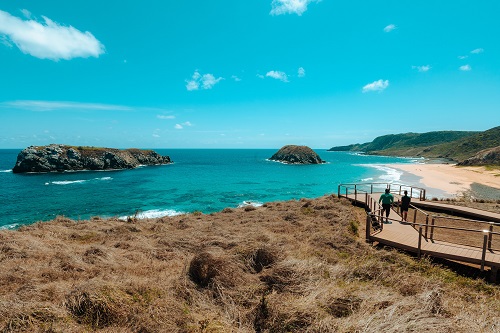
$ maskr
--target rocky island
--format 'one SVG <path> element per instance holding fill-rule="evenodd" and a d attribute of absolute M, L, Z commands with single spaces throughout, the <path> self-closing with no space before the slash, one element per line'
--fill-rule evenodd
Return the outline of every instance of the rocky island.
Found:
<path fill-rule="evenodd" d="M 162 156 L 152 150 L 130 149 L 121 150 L 112 148 L 72 146 L 57 144 L 52 144 L 47 146 L 31 146 L 21 151 L 18 155 L 16 163 L 13 169 L 13 173 L 67 171 L 96 170 L 132 169 L 142 165 L 160 165 L 172 163 L 169 156 Z"/>
<path fill-rule="evenodd" d="M 315 152 L 310 148 L 306 146 L 287 145 L 284 146 L 270 158 L 270 160 L 284 163 L 289 164 L 320 164 L 325 163 L 316 152 Z"/>

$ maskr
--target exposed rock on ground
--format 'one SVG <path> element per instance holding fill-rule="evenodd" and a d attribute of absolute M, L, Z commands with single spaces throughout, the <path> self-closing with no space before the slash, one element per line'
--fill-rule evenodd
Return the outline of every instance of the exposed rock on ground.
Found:
<path fill-rule="evenodd" d="M 479 152 L 472 157 L 458 164 L 458 165 L 463 166 L 487 165 L 500 165 L 500 146 L 497 147 L 486 149 Z"/>
<path fill-rule="evenodd" d="M 31 146 L 21 151 L 17 157 L 17 161 L 13 169 L 13 173 L 65 171 L 93 170 L 128 169 L 135 168 L 140 165 L 159 165 L 172 163 L 168 156 L 162 156 L 154 151 L 150 150 L 130 149 L 122 150 L 110 148 L 71 146 L 56 144 L 52 144 L 47 146 Z"/>
<path fill-rule="evenodd" d="M 306 146 L 288 145 L 283 147 L 270 158 L 270 160 L 277 161 L 289 164 L 318 164 L 325 163 L 320 157 L 317 153 L 316 153 L 310 148 Z"/>

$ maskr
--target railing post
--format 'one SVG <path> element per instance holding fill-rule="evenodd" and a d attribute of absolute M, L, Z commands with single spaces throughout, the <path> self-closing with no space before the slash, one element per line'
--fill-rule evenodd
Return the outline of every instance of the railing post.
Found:
<path fill-rule="evenodd" d="M 429 217 L 430 216 L 426 215 L 426 220 L 425 224 L 426 222 L 425 231 L 425 237 L 427 240 L 428 234 L 428 227 Z"/>
<path fill-rule="evenodd" d="M 435 218 L 433 216 L 431 222 L 430 238 L 431 242 L 433 240 L 434 226 L 435 222 Z"/>
<path fill-rule="evenodd" d="M 348 198 L 348 189 L 346 185 L 346 198 Z"/>
<path fill-rule="evenodd" d="M 369 214 L 367 214 L 366 223 L 366 233 L 365 237 L 367 242 L 371 241 L 370 240 L 371 230 L 370 231 L 371 225 L 371 215 Z"/>
<path fill-rule="evenodd" d="M 422 225 L 419 225 L 419 233 L 418 246 L 418 250 L 417 255 L 419 260 L 421 257 L 421 248 L 422 232 Z"/>
<path fill-rule="evenodd" d="M 373 184 L 370 184 L 370 194 L 373 194 Z"/>
<path fill-rule="evenodd" d="M 484 236 L 483 247 L 481 263 L 481 271 L 484 271 L 485 260 L 486 252 L 487 243 L 488 239 L 488 235 L 486 233 Z"/>
<path fill-rule="evenodd" d="M 410 197 L 412 197 L 413 191 L 413 187 L 410 187 Z"/>
<path fill-rule="evenodd" d="M 417 210 L 418 209 L 414 208 L 414 216 L 413 223 L 416 223 Z"/>
<path fill-rule="evenodd" d="M 365 207 L 368 208 L 368 193 L 365 193 Z"/>
<path fill-rule="evenodd" d="M 489 229 L 488 250 L 491 251 L 492 249 L 492 244 L 493 228 L 493 223 L 491 223 Z"/>
<path fill-rule="evenodd" d="M 355 199 L 355 204 L 357 200 L 357 186 L 355 183 L 354 187 Z"/>
<path fill-rule="evenodd" d="M 338 185 L 338 196 L 340 199 L 341 193 L 341 185 Z"/>

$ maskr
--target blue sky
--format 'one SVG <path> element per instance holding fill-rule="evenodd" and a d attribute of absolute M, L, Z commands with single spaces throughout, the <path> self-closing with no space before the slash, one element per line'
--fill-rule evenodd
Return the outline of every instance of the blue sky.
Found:
<path fill-rule="evenodd" d="M 442 130 L 484 130 L 500 125 L 500 1 L 409 1 L 265 0 L 99 1 L 93 0 L 53 1 L 25 0 L 0 2 L 0 148 L 16 148 L 53 143 L 114 147 L 169 148 L 278 148 L 286 144 L 301 144 L 319 148 L 370 141 L 385 134 Z"/>

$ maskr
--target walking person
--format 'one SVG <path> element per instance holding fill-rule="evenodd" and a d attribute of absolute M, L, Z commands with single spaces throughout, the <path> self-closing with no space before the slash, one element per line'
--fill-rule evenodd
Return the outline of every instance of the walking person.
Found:
<path fill-rule="evenodd" d="M 400 207 L 401 211 L 402 221 L 407 221 L 407 217 L 410 203 L 411 201 L 411 197 L 407 196 L 408 193 L 405 189 L 404 194 L 404 195 L 405 196 L 401 197 L 401 205 Z"/>
<path fill-rule="evenodd" d="M 389 189 L 385 189 L 385 193 L 380 196 L 379 201 L 379 205 L 382 201 L 382 216 L 385 210 L 386 218 L 386 223 L 389 223 L 388 219 L 390 212 L 391 206 L 394 202 L 394 198 L 392 194 L 390 194 L 390 190 Z"/>

